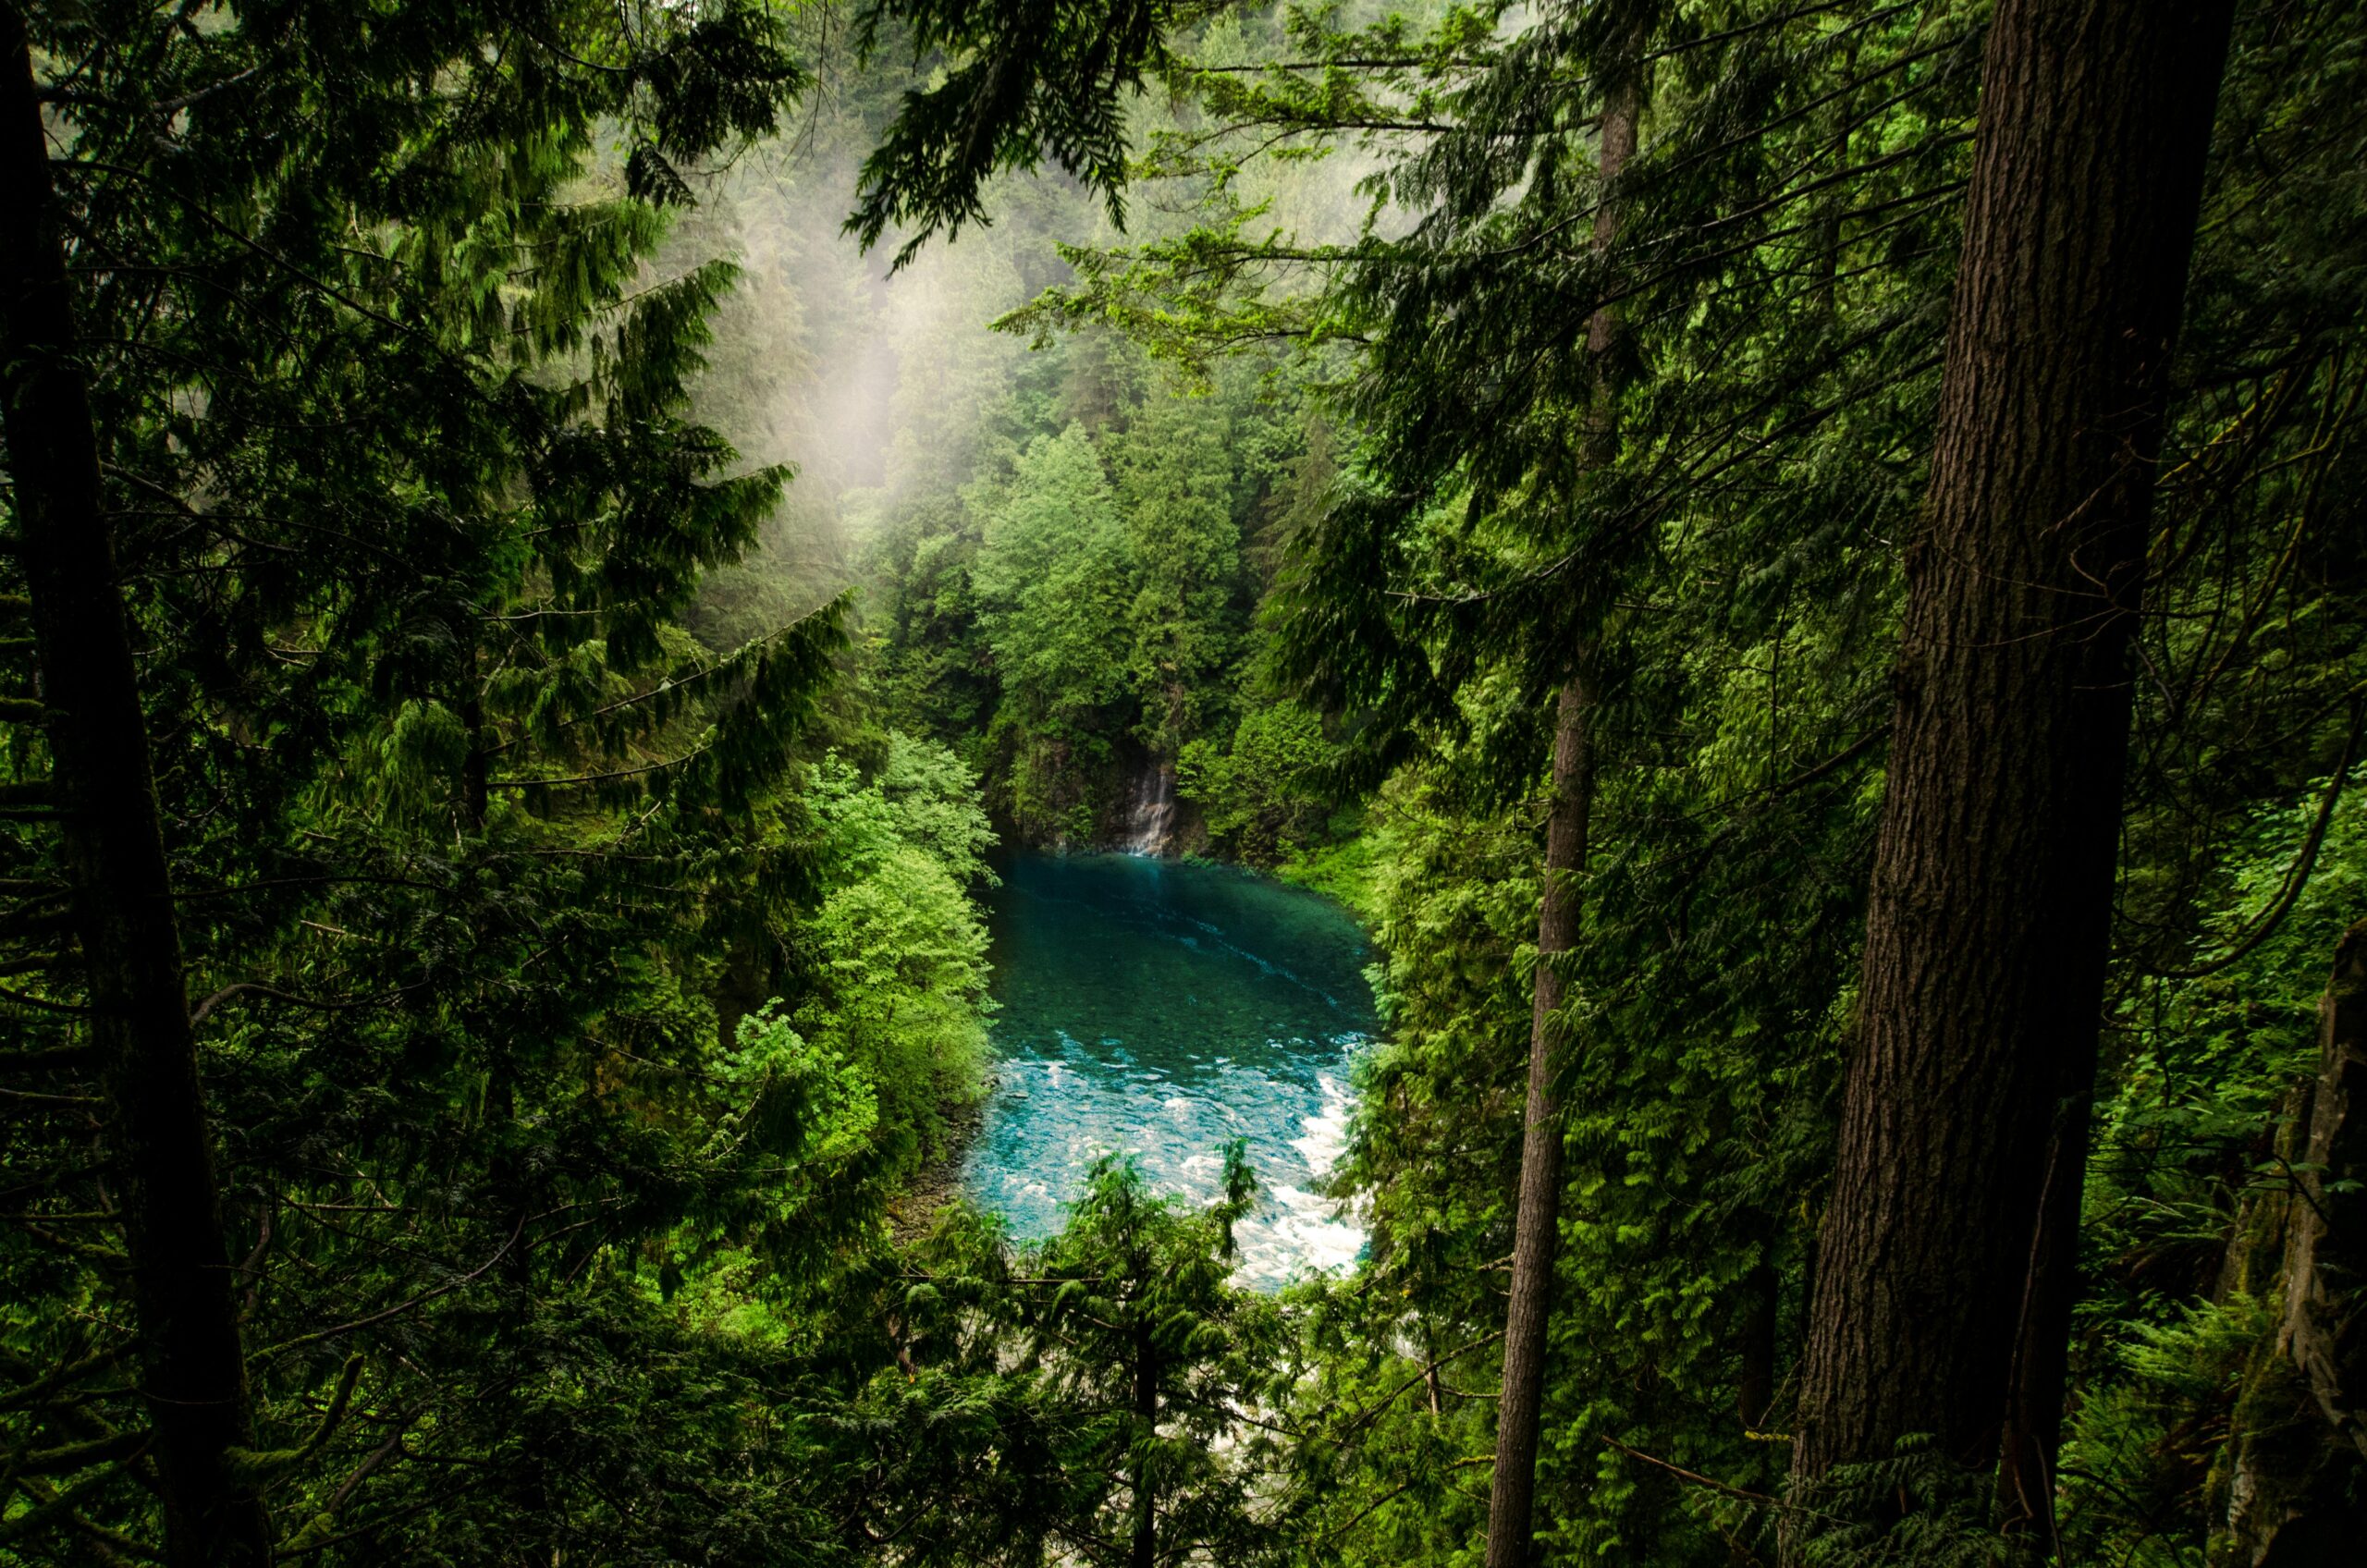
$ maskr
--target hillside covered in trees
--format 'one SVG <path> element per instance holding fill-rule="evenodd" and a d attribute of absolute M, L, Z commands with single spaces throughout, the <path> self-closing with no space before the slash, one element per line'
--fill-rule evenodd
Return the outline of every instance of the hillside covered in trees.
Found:
<path fill-rule="evenodd" d="M 900 1565 L 2313 1568 L 2367 1548 L 2367 11 L 2352 0 L 1325 0 L 1271 6 L 1138 0 L 0 0 L 0 1563 Z M 1377 1019 L 1319 1196 L 1359 1256 L 1275 1287 L 1242 1263 L 1275 1185 L 1237 1142 L 1209 1147 L 1195 1198 L 1101 1153 L 1046 1237 L 1024 1237 L 961 1175 L 1014 1048 L 998 1030 L 1013 858 L 1121 851 L 1316 888 L 1360 925 Z"/>

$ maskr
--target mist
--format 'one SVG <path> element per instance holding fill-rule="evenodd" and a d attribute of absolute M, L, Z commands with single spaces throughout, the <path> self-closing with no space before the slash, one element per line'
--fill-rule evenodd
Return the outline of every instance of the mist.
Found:
<path fill-rule="evenodd" d="M 1069 342 L 1034 349 L 1024 334 L 994 329 L 997 319 L 1076 277 L 1061 247 L 1121 248 L 1179 233 L 1206 215 L 1206 179 L 1147 181 L 1134 191 L 1122 231 L 1097 195 L 1057 169 L 1000 179 L 990 193 L 987 222 L 933 240 L 901 270 L 890 267 L 903 237 L 891 233 L 867 253 L 841 227 L 854 202 L 861 162 L 883 127 L 889 94 L 875 80 L 865 96 L 825 91 L 789 133 L 700 181 L 699 205 L 672 230 L 658 271 L 675 274 L 719 258 L 735 262 L 741 275 L 718 310 L 691 414 L 730 439 L 745 468 L 786 463 L 795 474 L 753 556 L 709 584 L 710 636 L 732 642 L 857 584 L 880 519 L 922 494 L 956 494 L 1015 455 L 1013 400 L 1025 382 L 1049 380 Z M 1269 205 L 1257 232 L 1278 230 L 1310 244 L 1354 239 L 1373 205 L 1360 187 L 1392 150 L 1337 148 L 1320 160 L 1260 164 L 1242 178 L 1231 199 Z M 1149 93 L 1136 101 L 1137 147 L 1179 126 L 1180 106 Z M 1221 20 L 1201 40 L 1208 58 L 1244 54 L 1236 23 Z M 1314 288 L 1311 276 L 1282 287 Z"/>

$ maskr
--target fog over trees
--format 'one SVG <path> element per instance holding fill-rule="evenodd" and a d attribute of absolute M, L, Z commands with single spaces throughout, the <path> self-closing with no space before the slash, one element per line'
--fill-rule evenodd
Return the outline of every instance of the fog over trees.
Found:
<path fill-rule="evenodd" d="M 2367 14 L 2354 0 L 1349 0 L 1274 6 L 767 0 L 0 0 L 0 1562 L 936 1564 L 2287 1568 L 2353 1561 L 2367 1525 L 2367 826 L 2350 775 L 2366 761 Z M 1208 1147 L 1198 1202 L 1098 1149 L 1040 1240 L 985 1206 L 965 1161 L 1017 1081 L 1000 1014 L 1014 855 L 1204 861 L 1364 931 L 1378 1034 L 1355 1042 L 1345 1148 L 1316 1178 L 1358 1258 L 1273 1288 L 1241 1256 L 1277 1189 L 1239 1142 Z M 1191 988 L 1133 1000 L 1198 1028 Z"/>

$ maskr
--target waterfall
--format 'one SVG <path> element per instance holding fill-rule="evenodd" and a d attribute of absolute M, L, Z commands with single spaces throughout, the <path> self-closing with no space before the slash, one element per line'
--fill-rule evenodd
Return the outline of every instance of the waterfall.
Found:
<path fill-rule="evenodd" d="M 1175 813 L 1175 774 L 1171 764 L 1155 759 L 1149 768 L 1137 778 L 1130 793 L 1125 838 L 1122 847 L 1129 853 L 1150 856 L 1164 855 L 1172 834 Z"/>

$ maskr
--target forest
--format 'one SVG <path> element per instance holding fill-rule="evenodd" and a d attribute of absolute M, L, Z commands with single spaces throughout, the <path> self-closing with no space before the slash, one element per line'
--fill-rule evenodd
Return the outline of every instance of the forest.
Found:
<path fill-rule="evenodd" d="M 2328 0 L 0 0 L 0 1564 L 1009 1567 L 2310 1568 L 2366 1559 L 2367 1090 L 2367 6 Z M 1076 1062 L 1157 1077 L 1090 1029 L 1024 1062 L 1020 964 L 1088 963 L 1117 923 L 1082 907 L 1032 950 L 1012 911 L 1096 865 L 1164 898 L 1204 887 L 1352 932 L 1371 1023 L 1338 1026 L 1341 1136 L 1251 1127 L 1217 1094 L 1182 1185 L 1123 1141 L 1012 1156 L 1058 1220 L 1032 1229 L 976 1179 L 997 1129 Z M 1188 1032 L 1208 998 L 1108 948 L 1106 984 L 1147 1019 Z M 1173 954 L 1295 985 L 1316 961 L 1233 951 L 1210 914 Z M 1285 1221 L 1330 1247 L 1248 1264 Z"/>

